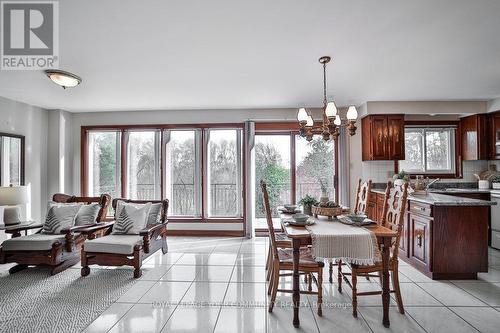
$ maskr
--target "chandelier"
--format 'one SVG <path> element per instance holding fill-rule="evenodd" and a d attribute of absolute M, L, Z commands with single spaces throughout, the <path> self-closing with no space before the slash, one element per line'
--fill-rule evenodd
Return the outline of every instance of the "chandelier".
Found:
<path fill-rule="evenodd" d="M 354 105 L 349 106 L 346 116 L 346 121 L 342 120 L 338 112 L 335 102 L 333 101 L 328 102 L 327 97 L 326 65 L 330 62 L 331 58 L 328 56 L 324 56 L 318 59 L 323 66 L 323 120 L 321 125 L 314 126 L 314 121 L 311 115 L 307 112 L 305 108 L 300 108 L 298 111 L 297 117 L 300 127 L 300 136 L 305 137 L 307 141 L 312 141 L 314 134 L 321 134 L 324 140 L 327 141 L 331 139 L 337 140 L 340 134 L 340 128 L 345 126 L 348 130 L 350 135 L 353 136 L 356 132 L 357 127 L 355 125 L 358 113 Z"/>

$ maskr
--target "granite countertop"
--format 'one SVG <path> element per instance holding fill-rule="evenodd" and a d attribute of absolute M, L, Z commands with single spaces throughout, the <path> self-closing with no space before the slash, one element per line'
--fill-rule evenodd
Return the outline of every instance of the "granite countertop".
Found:
<path fill-rule="evenodd" d="M 451 195 L 441 194 L 443 192 L 437 193 L 430 192 L 428 193 L 417 194 L 415 193 L 408 196 L 408 200 L 427 204 L 437 206 L 489 206 L 496 205 L 496 202 L 476 199 L 464 198 Z M 385 194 L 385 190 L 376 189 L 372 189 L 372 192 L 381 194 Z M 463 191 L 469 191 L 468 193 L 480 193 L 478 192 L 471 192 L 467 188 Z M 446 193 L 465 193 L 467 192 L 455 192 L 449 191 Z"/>

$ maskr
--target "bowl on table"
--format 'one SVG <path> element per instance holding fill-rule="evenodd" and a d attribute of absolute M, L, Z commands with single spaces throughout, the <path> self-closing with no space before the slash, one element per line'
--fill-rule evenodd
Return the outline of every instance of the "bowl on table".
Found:
<path fill-rule="evenodd" d="M 367 215 L 365 214 L 350 214 L 346 215 L 352 222 L 357 223 L 362 223 L 367 217 Z"/>
<path fill-rule="evenodd" d="M 292 219 L 296 222 L 301 223 L 305 223 L 310 217 L 310 216 L 305 214 L 299 213 L 297 214 L 292 215 Z"/>
<path fill-rule="evenodd" d="M 284 205 L 283 206 L 286 211 L 293 212 L 297 209 L 297 205 L 286 204 Z"/>

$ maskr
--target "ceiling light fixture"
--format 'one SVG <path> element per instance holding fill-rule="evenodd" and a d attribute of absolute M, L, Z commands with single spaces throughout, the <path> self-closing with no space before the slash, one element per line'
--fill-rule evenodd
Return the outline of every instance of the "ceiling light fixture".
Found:
<path fill-rule="evenodd" d="M 358 113 L 354 105 L 349 106 L 346 116 L 347 120 L 344 124 L 338 112 L 337 107 L 334 101 L 328 102 L 327 97 L 326 65 L 330 62 L 331 58 L 328 56 L 324 56 L 318 59 L 323 68 L 323 122 L 321 126 L 314 127 L 314 122 L 311 115 L 307 112 L 305 108 L 300 108 L 298 112 L 297 117 L 300 127 L 300 135 L 310 141 L 312 140 L 315 133 L 322 135 L 324 140 L 327 141 L 333 138 L 333 140 L 337 140 L 340 134 L 340 127 L 345 126 L 348 130 L 351 136 L 355 134 L 357 127 L 354 125 L 358 117 Z"/>
<path fill-rule="evenodd" d="M 45 74 L 55 83 L 63 88 L 63 89 L 70 88 L 74 87 L 78 85 L 82 82 L 82 79 L 78 76 L 69 72 L 61 70 L 49 69 L 51 70 L 45 70 Z"/>

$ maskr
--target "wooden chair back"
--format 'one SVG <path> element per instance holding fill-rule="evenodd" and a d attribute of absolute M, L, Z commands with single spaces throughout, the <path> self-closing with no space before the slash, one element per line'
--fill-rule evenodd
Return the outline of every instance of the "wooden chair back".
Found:
<path fill-rule="evenodd" d="M 82 203 L 86 204 L 97 203 L 101 206 L 96 219 L 96 222 L 101 222 L 106 218 L 108 207 L 111 202 L 111 196 L 108 194 L 103 194 L 98 197 L 78 197 L 60 193 L 57 193 L 53 195 L 52 201 L 60 203 Z"/>
<path fill-rule="evenodd" d="M 356 195 L 354 211 L 355 214 L 359 214 L 366 213 L 367 209 L 367 205 L 369 196 L 371 192 L 372 180 L 368 180 L 368 182 L 364 182 L 363 184 L 361 179 L 359 179 L 356 191 Z"/>
<path fill-rule="evenodd" d="M 269 236 L 271 243 L 271 248 L 273 257 L 276 259 L 278 258 L 278 252 L 277 248 L 276 239 L 272 217 L 272 210 L 270 206 L 269 199 L 269 197 L 267 189 L 267 185 L 265 181 L 261 180 L 260 183 L 261 188 L 263 196 L 263 201 L 265 209 L 267 225 L 268 226 Z"/>
<path fill-rule="evenodd" d="M 406 209 L 408 192 L 408 182 L 401 186 L 392 187 L 392 183 L 389 181 L 386 188 L 383 212 L 382 225 L 396 232 L 397 236 L 393 238 L 391 246 L 392 258 L 393 260 L 398 258 L 399 246 L 402 234 Z"/>
<path fill-rule="evenodd" d="M 160 212 L 160 222 L 164 224 L 167 219 L 167 213 L 169 205 L 169 201 L 168 199 L 160 200 L 135 200 L 119 198 L 115 198 L 112 202 L 112 206 L 115 212 L 115 219 L 116 217 L 116 209 L 118 201 L 122 201 L 126 203 L 141 204 L 145 204 L 150 203 L 155 204 L 160 203 L 162 204 Z"/>

